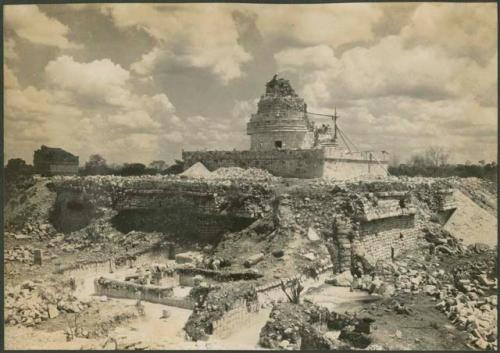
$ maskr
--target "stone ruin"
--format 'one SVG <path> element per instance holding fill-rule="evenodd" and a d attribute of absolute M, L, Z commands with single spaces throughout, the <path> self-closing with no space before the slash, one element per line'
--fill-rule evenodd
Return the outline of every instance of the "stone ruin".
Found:
<path fill-rule="evenodd" d="M 302 98 L 298 96 L 287 79 L 279 78 L 275 75 L 272 80 L 267 83 L 265 94 L 261 96 L 256 113 L 252 115 L 247 125 L 247 133 L 250 137 L 250 149 L 242 151 L 183 151 L 184 165 L 186 169 L 199 162 L 205 165 L 211 171 L 223 167 L 260 168 L 268 171 L 275 176 L 302 178 L 324 178 L 347 179 L 360 176 L 387 176 L 387 163 L 384 153 L 366 152 L 356 152 L 340 145 L 337 140 L 337 126 L 333 128 L 327 124 L 319 125 L 310 120 L 307 105 Z"/>
<path fill-rule="evenodd" d="M 34 152 L 34 167 L 37 173 L 41 174 L 42 176 L 65 175 L 75 175 L 78 173 L 79 161 L 79 157 L 72 154 L 60 148 L 48 147 L 42 144 L 41 148 Z"/>

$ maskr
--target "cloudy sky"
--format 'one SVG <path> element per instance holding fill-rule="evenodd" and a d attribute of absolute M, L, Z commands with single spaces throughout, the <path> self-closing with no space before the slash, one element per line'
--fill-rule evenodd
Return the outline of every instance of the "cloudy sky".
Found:
<path fill-rule="evenodd" d="M 92 154 L 100 153 L 110 162 L 149 162 L 155 159 L 172 160 L 180 157 L 181 149 L 246 149 L 249 145 L 245 125 L 268 81 L 276 72 L 289 80 L 313 112 L 331 112 L 336 106 L 340 117 L 339 125 L 361 149 L 388 150 L 403 160 L 428 146 L 441 146 L 450 151 L 454 162 L 496 160 L 497 142 L 497 41 L 496 4 L 372 3 L 368 4 L 295 5 L 177 4 L 137 4 L 4 6 L 5 160 L 18 156 L 32 163 L 33 151 L 42 144 L 62 147 L 80 156 L 81 164 Z"/>

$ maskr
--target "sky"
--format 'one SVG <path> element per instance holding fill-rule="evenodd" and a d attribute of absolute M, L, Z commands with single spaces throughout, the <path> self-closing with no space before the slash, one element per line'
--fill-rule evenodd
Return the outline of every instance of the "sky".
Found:
<path fill-rule="evenodd" d="M 450 153 L 450 161 L 459 163 L 497 160 L 497 3 L 383 3 L 292 5 L 212 4 L 96 4 L 4 5 L 4 159 L 21 158 L 32 164 L 34 150 L 43 145 L 63 148 L 79 156 L 81 165 L 93 154 L 100 154 L 110 163 L 165 161 L 169 163 L 181 158 L 181 150 L 243 150 L 249 148 L 246 124 L 265 90 L 265 84 L 276 73 L 289 80 L 298 94 L 304 98 L 310 112 L 331 113 L 337 108 L 339 126 L 361 150 L 385 150 L 401 162 L 431 146 L 441 147 Z"/>

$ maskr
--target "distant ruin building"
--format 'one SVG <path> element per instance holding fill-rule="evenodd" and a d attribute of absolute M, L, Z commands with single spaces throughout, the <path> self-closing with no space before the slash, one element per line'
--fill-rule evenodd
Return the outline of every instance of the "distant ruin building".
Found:
<path fill-rule="evenodd" d="M 210 171 L 222 167 L 238 167 L 247 168 L 252 167 L 267 170 L 274 175 L 283 177 L 312 178 L 322 177 L 344 179 L 360 176 L 371 175 L 387 175 L 387 162 L 385 158 L 385 153 L 376 153 L 372 151 L 355 151 L 349 148 L 343 136 L 344 145 L 339 144 L 339 135 L 341 131 L 337 128 L 336 114 L 331 116 L 334 125 L 313 122 L 310 116 L 324 114 L 319 114 L 308 112 L 306 103 L 297 94 L 286 79 L 280 78 L 276 75 L 266 85 L 265 94 L 261 96 L 256 113 L 252 115 L 247 125 L 247 133 L 250 137 L 250 150 L 242 151 L 183 151 L 184 168 L 188 168 L 197 162 L 202 162 Z"/>
<path fill-rule="evenodd" d="M 34 152 L 34 166 L 36 173 L 41 174 L 42 176 L 65 175 L 74 175 L 78 173 L 79 163 L 79 157 L 72 154 L 60 148 L 54 148 L 43 145 L 40 148 Z"/>

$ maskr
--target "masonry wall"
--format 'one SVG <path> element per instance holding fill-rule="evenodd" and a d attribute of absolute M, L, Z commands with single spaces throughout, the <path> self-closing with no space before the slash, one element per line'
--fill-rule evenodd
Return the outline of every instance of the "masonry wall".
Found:
<path fill-rule="evenodd" d="M 79 166 L 77 161 L 76 163 L 53 163 L 49 165 L 50 175 L 74 175 L 78 174 L 78 170 Z"/>
<path fill-rule="evenodd" d="M 374 160 L 368 160 L 360 156 L 351 156 L 347 158 L 337 158 L 325 157 L 325 155 L 330 156 L 331 152 L 320 149 L 279 150 L 275 149 L 266 151 L 207 151 L 183 152 L 183 158 L 186 169 L 198 162 L 203 163 L 208 169 L 212 171 L 222 167 L 260 168 L 268 171 L 275 176 L 299 178 L 326 178 L 347 179 L 367 175 L 387 175 L 386 169 L 387 163 Z"/>
<path fill-rule="evenodd" d="M 241 298 L 234 306 L 232 309 L 224 313 L 224 316 L 220 319 L 212 322 L 213 330 L 212 334 L 218 338 L 225 338 L 229 336 L 233 333 L 240 330 L 243 327 L 251 325 L 254 322 L 259 319 L 258 310 L 259 312 L 259 303 L 257 302 L 249 303 Z"/>
<path fill-rule="evenodd" d="M 183 158 L 186 169 L 197 162 L 201 162 L 210 170 L 214 170 L 221 167 L 235 167 L 248 168 L 250 167 L 268 170 L 273 175 L 285 177 L 308 178 L 317 178 L 322 176 L 323 168 L 322 151 L 319 149 L 310 149 L 308 150 L 283 150 L 261 151 L 219 151 L 197 152 L 183 152 Z"/>
<path fill-rule="evenodd" d="M 353 243 L 376 260 L 386 260 L 391 259 L 392 251 L 396 257 L 407 251 L 417 248 L 417 243 L 419 231 L 415 228 L 414 215 L 404 215 L 404 216 L 385 218 L 375 220 L 361 224 L 361 228 L 358 235 L 355 239 Z"/>
<path fill-rule="evenodd" d="M 129 282 L 116 280 L 104 279 L 102 277 L 93 281 L 96 295 L 105 295 L 114 298 L 138 299 L 137 291 L 140 291 L 141 295 L 141 300 L 156 303 L 188 309 L 192 309 L 195 304 L 186 298 L 179 298 L 173 297 L 173 288 L 169 287 L 162 287 L 147 285 L 141 285 Z"/>
<path fill-rule="evenodd" d="M 276 150 L 275 141 L 282 141 L 282 149 L 303 149 L 310 148 L 314 142 L 314 136 L 312 132 L 306 131 L 281 131 L 277 132 L 268 132 L 251 135 L 251 150 L 259 151 L 266 150 Z"/>
<path fill-rule="evenodd" d="M 343 179 L 348 179 L 363 176 L 386 176 L 387 174 L 386 167 L 387 169 L 387 164 L 380 164 L 376 161 L 348 159 L 343 160 L 341 159 L 327 159 L 324 163 L 323 172 L 322 176 L 326 178 Z"/>

